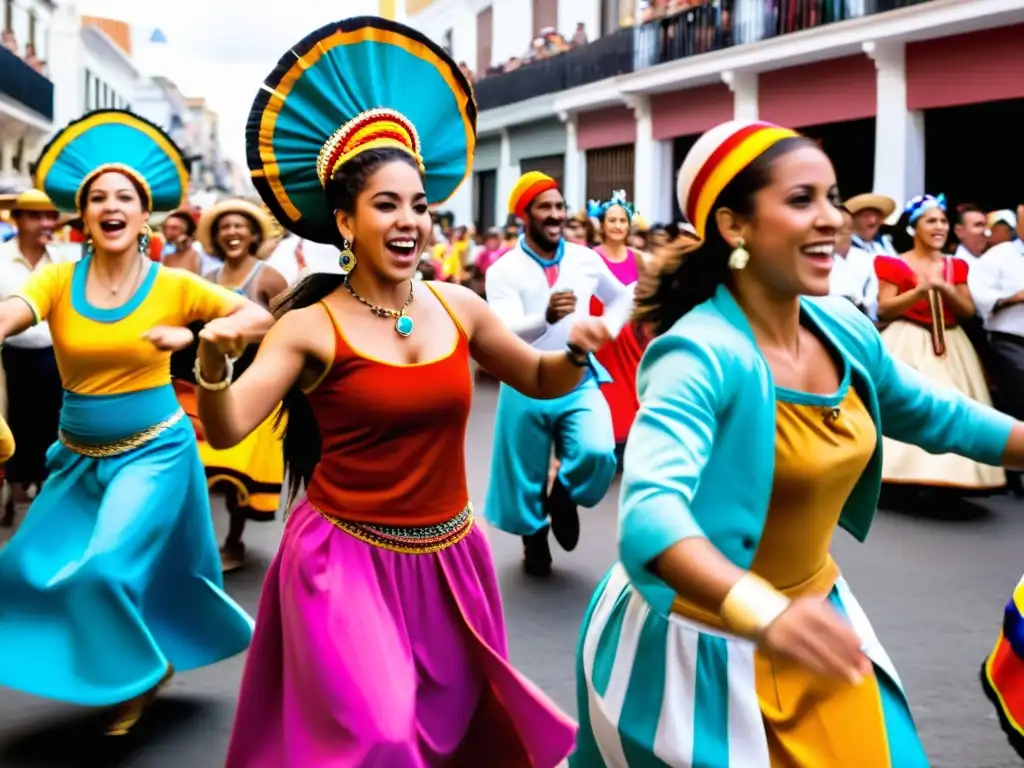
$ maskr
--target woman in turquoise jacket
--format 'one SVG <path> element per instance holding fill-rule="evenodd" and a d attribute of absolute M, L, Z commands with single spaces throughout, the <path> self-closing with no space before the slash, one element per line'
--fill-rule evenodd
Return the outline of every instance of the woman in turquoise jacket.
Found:
<path fill-rule="evenodd" d="M 679 205 L 704 242 L 666 262 L 657 290 L 641 302 L 640 314 L 657 336 L 646 351 L 638 373 L 640 409 L 627 444 L 621 497 L 620 558 L 599 588 L 586 614 L 578 654 L 578 692 L 581 732 L 573 766 L 628 768 L 669 765 L 708 768 L 924 768 L 927 763 L 896 671 L 829 553 L 837 523 L 862 541 L 868 533 L 879 492 L 882 434 L 938 453 L 955 452 L 988 464 L 1024 465 L 1024 425 L 951 391 L 941 390 L 890 357 L 870 321 L 843 299 L 826 299 L 836 232 L 841 225 L 835 174 L 827 157 L 809 140 L 771 124 L 730 122 L 705 133 L 687 156 L 678 180 Z"/>

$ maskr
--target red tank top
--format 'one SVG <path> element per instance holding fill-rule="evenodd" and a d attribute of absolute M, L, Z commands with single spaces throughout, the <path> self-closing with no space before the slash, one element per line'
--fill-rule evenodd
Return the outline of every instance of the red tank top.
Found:
<path fill-rule="evenodd" d="M 322 456 L 307 490 L 308 500 L 322 512 L 341 519 L 385 526 L 426 526 L 448 521 L 469 503 L 465 466 L 465 434 L 472 400 L 468 339 L 451 308 L 437 295 L 459 330 L 454 347 L 446 357 L 408 366 L 377 361 L 351 348 L 330 309 L 336 340 L 334 364 L 308 398 L 321 432 Z"/>

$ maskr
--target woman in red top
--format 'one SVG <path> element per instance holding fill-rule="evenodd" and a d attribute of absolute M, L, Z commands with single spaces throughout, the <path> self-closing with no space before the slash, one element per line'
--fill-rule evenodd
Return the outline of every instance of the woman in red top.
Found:
<path fill-rule="evenodd" d="M 888 324 L 881 334 L 891 355 L 916 369 L 927 378 L 954 388 L 989 406 L 991 402 L 979 358 L 959 322 L 974 315 L 975 309 L 967 284 L 968 263 L 942 253 L 950 232 L 944 196 L 924 195 L 909 202 L 898 226 L 913 238 L 913 246 L 899 257 L 877 256 L 874 262 L 879 282 L 879 320 Z M 918 447 L 886 439 L 883 452 L 883 481 L 887 483 L 952 488 L 975 491 L 993 490 L 1005 486 L 1005 473 L 1001 468 L 986 466 L 955 454 L 933 455 Z"/>
<path fill-rule="evenodd" d="M 227 761 L 228 768 L 499 766 L 554 768 L 572 751 L 576 726 L 510 666 L 498 587 L 485 536 L 475 523 L 465 477 L 464 438 L 471 402 L 470 355 L 497 378 L 533 398 L 561 397 L 579 384 L 591 353 L 608 339 L 600 321 L 588 317 L 572 329 L 570 351 L 540 353 L 509 332 L 479 297 L 463 286 L 414 280 L 420 254 L 430 235 L 429 204 L 445 201 L 467 175 L 475 141 L 475 107 L 470 86 L 443 50 L 415 31 L 375 17 L 348 20 L 323 28 L 291 48 L 256 99 L 246 136 L 255 184 L 277 218 L 301 238 L 338 244 L 343 274 L 313 274 L 293 289 L 277 309 L 279 319 L 249 369 L 233 384 L 223 351 L 232 339 L 202 339 L 197 367 L 200 412 L 208 442 L 219 449 L 236 443 L 261 423 L 287 394 L 290 411 L 284 451 L 294 485 L 304 480 L 308 494 L 290 514 L 279 551 L 266 576 Z"/>

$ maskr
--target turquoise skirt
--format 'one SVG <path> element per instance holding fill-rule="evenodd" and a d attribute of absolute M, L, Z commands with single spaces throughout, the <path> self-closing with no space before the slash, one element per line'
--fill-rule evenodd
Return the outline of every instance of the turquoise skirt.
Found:
<path fill-rule="evenodd" d="M 170 384 L 156 389 L 115 396 L 84 396 L 66 392 L 61 415 L 62 442 L 53 443 L 47 454 L 48 478 L 15 536 L 0 552 L 0 686 L 81 705 L 106 706 L 130 700 L 159 684 L 170 663 L 178 672 L 204 666 L 240 653 L 249 646 L 254 622 L 223 590 L 220 562 L 212 522 L 204 469 L 199 460 L 193 427 L 182 414 Z"/>

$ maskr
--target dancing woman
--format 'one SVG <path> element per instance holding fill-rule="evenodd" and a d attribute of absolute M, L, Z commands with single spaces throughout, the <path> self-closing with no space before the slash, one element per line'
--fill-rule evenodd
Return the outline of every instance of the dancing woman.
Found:
<path fill-rule="evenodd" d="M 119 707 L 108 732 L 125 734 L 142 714 L 144 705 L 172 672 L 210 664 L 245 650 L 251 637 L 251 619 L 223 591 L 204 475 L 192 428 L 179 407 L 169 380 L 169 350 L 188 345 L 193 335 L 183 326 L 198 320 L 209 321 L 203 333 L 212 339 L 258 339 L 273 322 L 266 310 L 187 271 L 166 268 L 145 258 L 150 211 L 175 209 L 187 188 L 187 170 L 180 152 L 160 129 L 128 112 L 104 111 L 89 113 L 56 135 L 38 158 L 36 181 L 62 209 L 78 209 L 89 237 L 86 257 L 81 262 L 50 265 L 35 273 L 16 296 L 0 303 L 0 339 L 47 319 L 65 389 L 59 437 L 47 456 L 50 475 L 17 533 L 0 554 L 0 685 L 81 705 Z"/>
<path fill-rule="evenodd" d="M 199 410 L 208 442 L 219 449 L 233 445 L 263 422 L 294 387 L 305 393 L 306 406 L 291 410 L 285 444 L 290 477 L 306 483 L 307 497 L 291 512 L 280 548 L 265 578 L 255 639 L 247 662 L 227 762 L 228 768 L 280 768 L 284 766 L 528 766 L 554 768 L 571 752 L 575 727 L 510 665 L 498 587 L 485 536 L 475 523 L 465 476 L 465 431 L 471 403 L 470 354 L 499 379 L 535 397 L 559 397 L 580 384 L 591 353 L 608 338 L 603 324 L 590 320 L 573 327 L 571 351 L 536 352 L 508 331 L 480 298 L 462 286 L 413 280 L 432 225 L 428 205 L 445 201 L 469 173 L 475 142 L 475 107 L 471 87 L 445 52 L 417 32 L 375 17 L 351 19 L 322 28 L 291 48 L 262 87 L 250 116 L 246 145 L 254 182 L 276 217 L 300 238 L 339 245 L 342 275 L 314 274 L 296 287 L 278 307 L 279 319 L 248 371 L 233 384 L 223 350 L 203 340 L 198 353 Z"/>
<path fill-rule="evenodd" d="M 597 357 L 612 379 L 601 384 L 601 391 L 608 403 L 611 414 L 617 454 L 621 455 L 638 406 L 636 395 L 636 371 L 647 341 L 645 329 L 638 324 L 632 323 L 624 327 L 614 341 L 605 346 Z M 588 206 L 588 214 L 599 222 L 603 242 L 594 248 L 608 266 L 613 275 L 624 285 L 629 286 L 636 284 L 644 267 L 642 255 L 628 246 L 635 209 L 632 203 L 626 200 L 624 191 L 614 192 L 609 200 L 602 203 L 592 201 Z M 591 314 L 598 317 L 603 313 L 603 304 L 594 296 L 591 301 Z"/>
<path fill-rule="evenodd" d="M 280 495 L 284 472 L 282 439 L 285 423 L 276 410 L 253 432 L 237 445 L 225 450 L 216 450 L 202 439 L 198 445 L 211 490 L 218 487 L 226 489 L 226 504 L 230 517 L 229 529 L 221 550 L 222 569 L 227 573 L 245 565 L 244 531 L 248 520 L 272 521 L 280 504 Z M 244 199 L 229 199 L 204 210 L 199 222 L 197 236 L 205 252 L 223 260 L 223 265 L 205 275 L 207 279 L 268 308 L 276 297 L 287 289 L 285 277 L 258 257 L 274 236 L 272 222 L 262 208 Z M 234 378 L 240 376 L 252 361 L 257 347 L 252 344 L 234 365 Z"/>
<path fill-rule="evenodd" d="M 842 223 L 832 164 L 811 140 L 770 124 L 729 122 L 704 134 L 689 153 L 678 176 L 679 205 L 704 242 L 666 265 L 656 291 L 639 301 L 640 317 L 656 330 L 638 372 L 640 408 L 627 445 L 621 502 L 620 556 L 587 610 L 578 651 L 578 698 L 582 732 L 574 766 L 672 765 L 711 768 L 922 768 L 928 764 L 896 672 L 829 551 L 837 523 L 862 541 L 869 531 L 880 488 L 883 434 L 941 453 L 955 451 L 987 464 L 1024 464 L 1024 425 L 930 381 L 890 357 L 870 320 L 844 299 L 827 297 L 835 236 Z"/>

